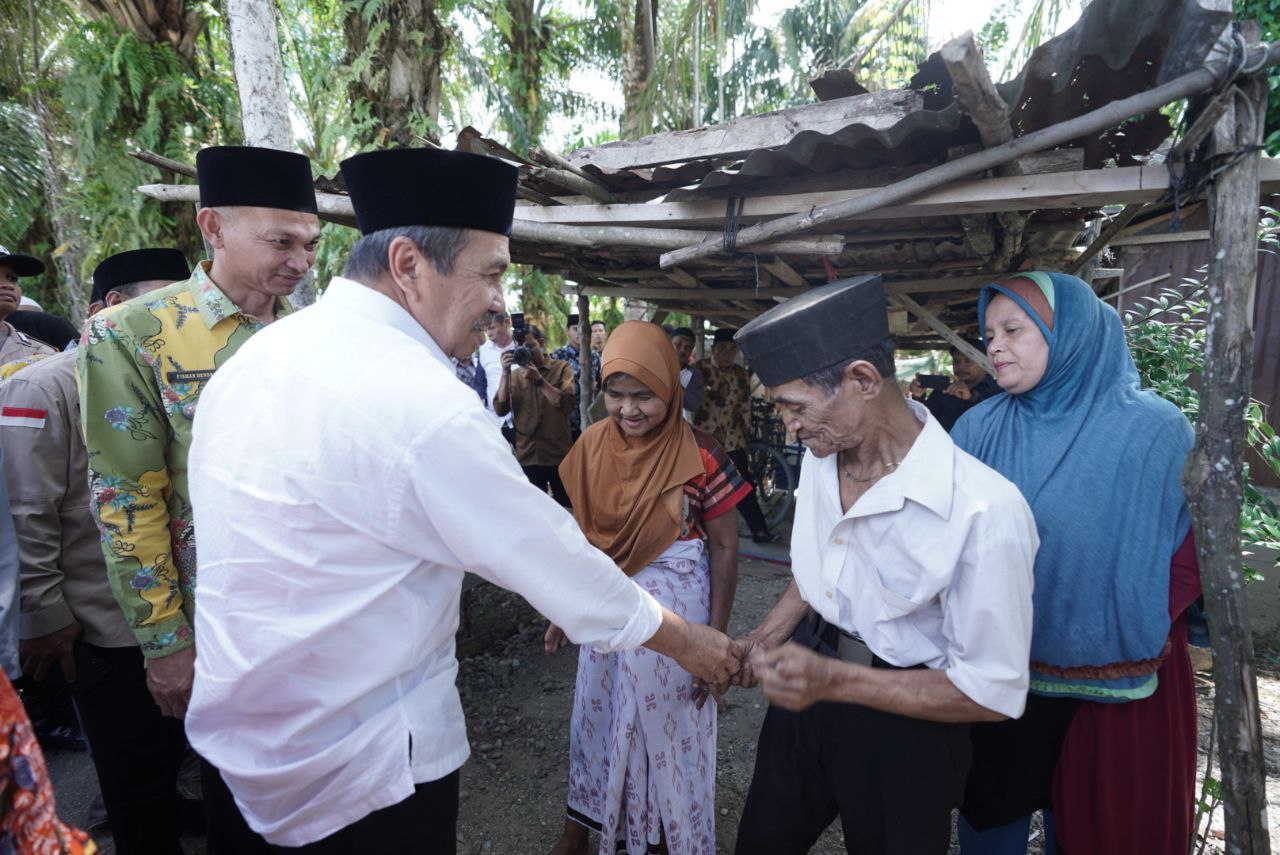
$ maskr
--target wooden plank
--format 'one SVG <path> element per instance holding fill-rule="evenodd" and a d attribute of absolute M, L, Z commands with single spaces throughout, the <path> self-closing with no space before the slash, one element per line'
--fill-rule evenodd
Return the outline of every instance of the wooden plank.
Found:
<path fill-rule="evenodd" d="M 678 287 L 686 289 L 692 289 L 701 287 L 701 283 L 692 275 L 680 268 L 672 268 L 666 272 L 667 278 L 673 281 Z"/>
<path fill-rule="evenodd" d="M 964 180 L 927 192 L 913 199 L 855 216 L 852 220 L 882 220 L 1052 208 L 1099 207 L 1110 204 L 1156 201 L 1168 188 L 1168 172 L 1163 165 Z M 713 200 L 612 206 L 598 205 L 569 205 L 552 208 L 521 207 L 516 210 L 517 223 L 524 220 L 547 223 L 710 228 L 723 227 L 725 213 L 724 204 Z M 878 192 L 872 189 L 747 198 L 744 203 L 742 222 L 749 223 L 784 215 L 806 213 L 818 207 Z M 1270 161 L 1270 169 L 1264 168 L 1264 178 L 1280 187 L 1280 162 Z"/>
<path fill-rule="evenodd" d="M 734 119 L 724 123 L 688 130 L 658 134 L 631 141 L 620 141 L 578 150 L 567 155 L 569 162 L 581 166 L 588 164 L 605 170 L 623 170 L 710 158 L 737 158 L 758 149 L 783 146 L 802 130 L 830 134 L 854 124 L 862 124 L 876 130 L 888 129 L 911 113 L 923 109 L 923 95 L 909 90 L 886 90 Z"/>
<path fill-rule="evenodd" d="M 1113 247 L 1135 246 L 1191 242 L 1210 240 L 1212 235 L 1208 229 L 1173 233 L 1149 234 L 1120 237 L 1112 240 L 1109 245 Z"/>
<path fill-rule="evenodd" d="M 780 281 L 791 287 L 806 287 L 809 283 L 793 267 L 780 259 L 776 259 L 760 265 Z"/>
<path fill-rule="evenodd" d="M 749 300 L 754 299 L 788 298 L 796 296 L 806 290 L 792 287 L 763 287 L 757 288 L 709 287 L 693 288 L 659 287 L 648 285 L 608 285 L 590 284 L 581 287 L 583 291 L 591 296 L 625 297 L 633 299 L 657 299 L 670 298 L 685 302 Z M 973 290 L 975 299 L 977 289 L 997 276 L 971 276 L 940 279 L 885 282 L 886 294 L 910 294 Z M 565 293 L 576 293 L 576 289 L 566 285 Z"/>

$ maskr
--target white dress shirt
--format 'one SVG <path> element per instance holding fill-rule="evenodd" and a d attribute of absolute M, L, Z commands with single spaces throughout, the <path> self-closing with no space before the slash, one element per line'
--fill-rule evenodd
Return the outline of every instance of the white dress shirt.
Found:
<path fill-rule="evenodd" d="M 661 607 L 584 538 L 572 516 L 529 484 L 475 393 L 457 380 L 451 362 L 419 324 L 393 300 L 339 277 L 319 304 L 268 326 L 219 369 L 201 396 L 189 460 L 198 549 L 195 686 L 185 726 L 194 748 L 220 770 L 250 826 L 278 846 L 312 843 L 412 794 L 415 784 L 440 779 L 470 756 L 456 677 L 455 639 L 464 569 L 518 592 L 575 640 L 608 650 L 638 646 L 658 631 Z M 369 344 L 358 350 L 333 346 L 352 339 Z"/>
<path fill-rule="evenodd" d="M 498 416 L 494 410 L 494 405 L 503 373 L 501 358 L 503 353 L 514 349 L 516 345 L 514 339 L 505 347 L 500 347 L 491 340 L 486 339 L 478 350 L 480 363 L 485 372 L 487 385 L 486 390 L 490 418 L 494 420 L 500 427 L 511 427 L 513 423 L 513 413 L 509 412 L 504 416 Z"/>
<path fill-rule="evenodd" d="M 1022 715 L 1028 686 L 1032 612 L 1033 564 L 1039 541 L 1032 512 L 1014 484 L 960 449 L 921 404 L 908 402 L 924 427 L 899 467 L 878 481 L 844 514 L 840 497 L 838 455 L 804 457 L 798 489 L 791 547 L 793 573 L 803 599 L 827 621 L 862 638 L 875 655 L 902 668 L 921 664 L 944 671 L 955 686 L 976 703 L 1013 718 Z"/>

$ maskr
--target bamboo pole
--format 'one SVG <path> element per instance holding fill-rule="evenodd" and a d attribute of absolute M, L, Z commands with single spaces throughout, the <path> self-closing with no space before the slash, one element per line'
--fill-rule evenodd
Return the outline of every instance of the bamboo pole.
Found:
<path fill-rule="evenodd" d="M 737 246 L 744 247 L 766 240 L 793 235 L 825 225 L 842 221 L 915 197 L 953 181 L 984 172 L 1022 156 L 1044 150 L 1111 127 L 1137 115 L 1144 114 L 1170 103 L 1210 89 L 1214 86 L 1226 59 L 1219 59 L 1163 85 L 1114 102 L 1075 118 L 948 162 L 868 194 L 746 227 L 738 233 Z M 705 241 L 663 254 L 659 261 L 663 268 L 689 262 L 713 254 L 716 244 L 714 240 Z M 1266 67 L 1280 62 L 1280 42 L 1260 46 L 1266 57 L 1254 50 L 1247 59 L 1246 67 L 1261 63 Z"/>
<path fill-rule="evenodd" d="M 1182 475 L 1191 511 L 1214 653 L 1215 708 L 1222 780 L 1226 852 L 1241 855 L 1263 855 L 1270 852 L 1262 736 L 1242 566 L 1240 520 L 1243 492 L 1243 457 L 1246 449 L 1245 412 L 1250 400 L 1253 302 L 1256 280 L 1259 154 L 1238 154 L 1261 144 L 1266 103 L 1266 83 L 1260 74 L 1240 81 L 1240 92 L 1213 129 L 1213 151 L 1218 157 L 1237 158 L 1215 179 L 1210 196 L 1212 247 L 1208 284 L 1210 307 L 1195 445 Z M 1246 30 L 1256 42 L 1257 27 L 1246 24 Z"/>
<path fill-rule="evenodd" d="M 581 430 L 585 431 L 591 422 L 590 412 L 595 396 L 593 370 L 594 352 L 591 347 L 590 297 L 585 293 L 580 293 L 578 298 L 579 330 L 580 390 L 579 409 Z"/>

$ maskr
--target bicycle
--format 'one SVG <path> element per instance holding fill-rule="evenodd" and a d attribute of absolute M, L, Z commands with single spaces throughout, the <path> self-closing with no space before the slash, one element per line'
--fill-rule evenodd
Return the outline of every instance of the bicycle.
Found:
<path fill-rule="evenodd" d="M 787 519 L 794 502 L 794 495 L 798 482 L 799 469 L 805 450 L 800 442 L 788 443 L 785 425 L 769 402 L 760 398 L 752 398 L 752 429 L 747 451 L 749 469 L 756 486 L 757 499 L 771 530 L 776 528 Z"/>

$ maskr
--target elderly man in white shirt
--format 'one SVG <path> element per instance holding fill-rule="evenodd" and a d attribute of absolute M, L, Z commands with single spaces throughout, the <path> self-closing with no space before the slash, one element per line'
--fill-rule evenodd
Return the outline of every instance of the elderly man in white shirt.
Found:
<path fill-rule="evenodd" d="M 791 541 L 793 583 L 759 626 L 745 637 L 749 661 L 734 681 L 749 686 L 761 681 L 771 707 L 762 728 L 753 782 L 743 811 L 736 850 L 739 855 L 804 853 L 838 815 L 849 852 L 940 855 L 949 848 L 952 807 L 961 801 L 970 755 L 968 723 L 1020 716 L 1029 681 L 1032 569 L 1039 540 L 1029 507 L 1012 483 L 959 449 L 923 406 L 904 400 L 895 382 L 881 277 L 871 275 L 822 287 L 782 304 L 744 327 L 735 337 L 787 424 L 811 451 L 803 462 Z"/>
<path fill-rule="evenodd" d="M 741 646 L 707 627 L 688 623 L 663 608 L 585 540 L 572 517 L 527 482 L 477 396 L 457 380 L 448 357 L 473 352 L 501 304 L 516 181 L 516 170 L 495 159 L 442 150 L 400 149 L 362 154 L 341 164 L 363 236 L 319 305 L 269 326 L 222 367 L 202 395 L 190 458 L 192 499 L 201 534 L 196 624 L 201 643 L 186 730 L 194 747 L 220 770 L 249 825 L 274 845 L 309 852 L 454 852 L 459 770 L 469 753 L 456 678 L 454 639 L 464 569 L 519 592 L 576 641 L 608 650 L 644 645 L 677 658 L 690 671 L 723 686 L 737 669 Z M 357 356 L 333 345 L 354 335 L 370 345 Z"/>

